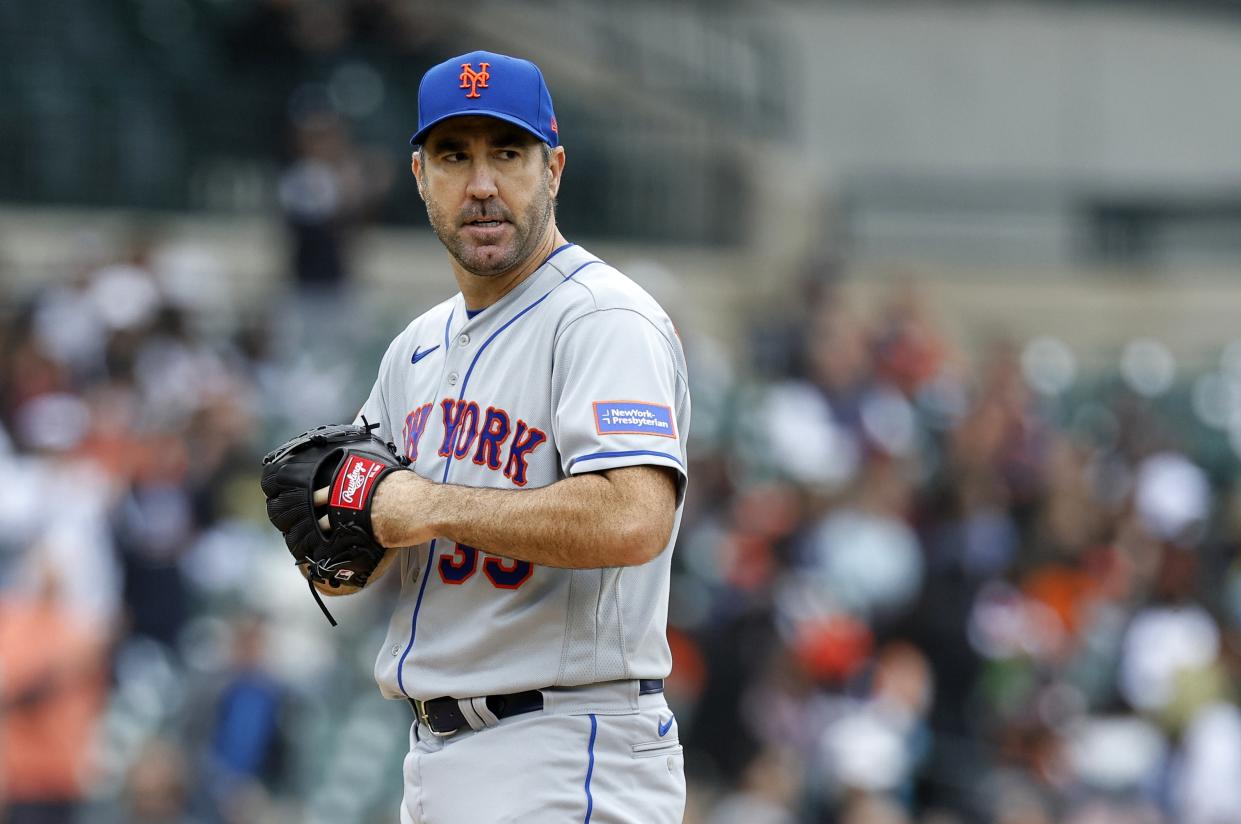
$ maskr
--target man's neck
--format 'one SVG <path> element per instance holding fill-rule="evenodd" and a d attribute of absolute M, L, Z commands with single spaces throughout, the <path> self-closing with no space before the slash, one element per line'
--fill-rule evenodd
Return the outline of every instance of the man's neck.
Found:
<path fill-rule="evenodd" d="M 453 258 L 452 268 L 467 309 L 471 311 L 479 311 L 497 302 L 532 275 L 555 249 L 567 242 L 553 223 L 544 240 L 527 259 L 507 272 L 492 276 L 478 276 L 467 271 Z"/>

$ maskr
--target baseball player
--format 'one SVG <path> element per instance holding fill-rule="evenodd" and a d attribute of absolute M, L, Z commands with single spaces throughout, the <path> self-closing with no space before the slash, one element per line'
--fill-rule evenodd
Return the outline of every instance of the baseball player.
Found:
<path fill-rule="evenodd" d="M 676 722 L 661 693 L 672 662 L 665 634 L 671 554 L 681 516 L 690 408 L 684 356 L 672 323 L 653 299 L 615 268 L 561 236 L 553 207 L 566 162 L 550 97 L 539 68 L 527 61 L 480 50 L 435 65 L 421 81 L 412 170 L 433 229 L 445 247 L 460 293 L 417 318 L 389 345 L 359 419 L 396 448 L 397 461 L 345 452 L 315 504 L 367 511 L 370 535 L 385 549 L 370 581 L 390 567 L 399 571 L 402 590 L 374 671 L 384 696 L 409 701 L 415 715 L 404 769 L 403 824 L 499 822 L 681 822 L 684 806 L 684 772 Z M 323 592 L 342 591 L 311 575 Z M 325 535 L 339 521 L 324 515 Z M 332 578 L 331 564 L 315 567 Z"/>

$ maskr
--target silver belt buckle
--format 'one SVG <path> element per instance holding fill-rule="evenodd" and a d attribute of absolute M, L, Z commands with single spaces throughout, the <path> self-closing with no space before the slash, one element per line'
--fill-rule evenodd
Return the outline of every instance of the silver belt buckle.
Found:
<path fill-rule="evenodd" d="M 432 725 L 428 714 L 425 708 L 425 702 L 418 699 L 413 699 L 418 720 L 425 729 L 433 735 L 437 737 L 444 738 L 450 737 L 455 734 L 457 730 L 442 732 L 435 730 Z"/>

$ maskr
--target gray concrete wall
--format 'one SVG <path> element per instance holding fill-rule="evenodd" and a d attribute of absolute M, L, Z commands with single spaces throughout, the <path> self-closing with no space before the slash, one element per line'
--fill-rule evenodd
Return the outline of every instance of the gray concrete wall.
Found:
<path fill-rule="evenodd" d="M 1241 106 L 1235 105 L 1241 84 L 1241 26 L 1213 18 L 1047 4 L 936 2 L 791 4 L 781 12 L 791 83 L 797 87 L 801 119 L 792 138 L 805 163 L 828 181 L 836 178 L 897 171 L 1011 178 L 1029 177 L 1065 185 L 1205 187 L 1241 184 Z"/>

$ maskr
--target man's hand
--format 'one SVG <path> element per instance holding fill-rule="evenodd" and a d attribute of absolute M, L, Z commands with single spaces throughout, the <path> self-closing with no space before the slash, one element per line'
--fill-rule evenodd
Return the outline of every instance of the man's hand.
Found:
<path fill-rule="evenodd" d="M 370 521 L 370 500 L 377 485 L 389 474 L 405 474 L 408 461 L 398 455 L 392 442 L 385 443 L 373 435 L 374 425 L 323 425 L 290 439 L 264 456 L 260 483 L 266 498 L 268 517 L 282 535 L 302 575 L 309 581 L 314 594 L 321 586 L 352 591 L 363 588 L 387 555 L 385 548 L 374 538 Z"/>
<path fill-rule="evenodd" d="M 427 507 L 405 506 L 400 502 L 426 501 L 438 485 L 421 477 L 414 471 L 389 474 L 381 479 L 372 495 L 370 506 L 371 528 L 375 541 L 386 548 L 416 546 L 438 537 L 433 526 L 425 517 Z M 331 491 L 326 487 L 315 491 L 314 498 L 316 506 L 326 505 Z M 319 519 L 319 525 L 326 532 L 330 531 L 330 525 L 325 516 Z"/>

